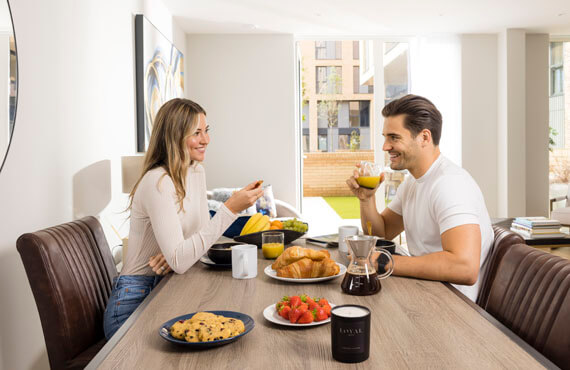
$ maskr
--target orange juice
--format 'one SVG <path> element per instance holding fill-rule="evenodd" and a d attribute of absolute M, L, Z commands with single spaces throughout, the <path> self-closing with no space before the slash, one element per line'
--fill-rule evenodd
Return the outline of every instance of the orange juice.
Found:
<path fill-rule="evenodd" d="M 274 259 L 278 257 L 283 253 L 284 249 L 284 244 L 280 243 L 266 243 L 262 245 L 262 250 L 263 256 L 267 259 Z"/>
<path fill-rule="evenodd" d="M 373 189 L 377 187 L 380 181 L 380 176 L 359 176 L 356 180 L 359 185 L 363 187 Z"/>

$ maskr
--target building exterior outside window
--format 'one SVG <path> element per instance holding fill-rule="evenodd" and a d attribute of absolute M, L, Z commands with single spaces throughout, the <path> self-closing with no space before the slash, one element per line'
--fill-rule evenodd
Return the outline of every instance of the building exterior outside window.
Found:
<path fill-rule="evenodd" d="M 304 86 L 302 99 L 306 102 L 303 106 L 302 114 L 311 118 L 303 120 L 303 147 L 305 152 L 315 152 L 324 151 L 328 152 L 364 150 L 370 151 L 373 147 L 373 141 L 371 123 L 373 119 L 373 109 L 369 109 L 373 102 L 373 86 L 360 86 L 359 79 L 359 41 L 299 41 L 302 59 L 302 77 Z"/>
<path fill-rule="evenodd" d="M 315 59 L 320 60 L 335 60 L 342 59 L 342 46 L 340 41 L 315 41 Z"/>
<path fill-rule="evenodd" d="M 359 54 L 359 41 L 353 41 L 353 58 L 354 60 L 358 60 L 360 59 Z"/>
<path fill-rule="evenodd" d="M 570 47 L 569 43 L 557 42 L 550 42 L 550 53 L 549 57 L 550 63 L 550 80 L 549 115 L 550 137 L 552 141 L 550 147 L 552 149 L 560 149 L 565 147 L 565 131 L 566 101 L 564 87 L 564 49 L 566 44 L 566 49 Z M 567 50 L 566 53 L 570 52 Z"/>
<path fill-rule="evenodd" d="M 360 85 L 359 81 L 360 75 L 360 67 L 358 66 L 354 66 L 353 69 L 353 92 L 356 94 L 373 94 L 374 90 L 373 89 L 373 85 Z"/>
<path fill-rule="evenodd" d="M 316 66 L 316 74 L 317 78 L 316 83 L 316 92 L 320 94 L 338 94 L 342 93 L 342 67 L 332 66 Z"/>
<path fill-rule="evenodd" d="M 550 42 L 549 57 L 549 154 L 549 197 L 554 198 L 567 194 L 570 181 L 570 61 L 570 39 L 565 40 Z M 564 202 L 554 203 L 554 209 L 560 206 Z"/>

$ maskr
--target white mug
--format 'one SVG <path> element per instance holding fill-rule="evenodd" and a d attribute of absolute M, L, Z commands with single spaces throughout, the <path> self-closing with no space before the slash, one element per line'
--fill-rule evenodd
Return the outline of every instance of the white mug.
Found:
<path fill-rule="evenodd" d="M 341 226 L 339 227 L 338 236 L 338 248 L 339 252 L 343 252 L 345 254 L 349 253 L 348 252 L 348 248 L 347 244 L 345 240 L 345 237 L 353 235 L 358 235 L 360 229 L 356 226 Z"/>
<path fill-rule="evenodd" d="M 240 279 L 246 279 L 255 278 L 257 275 L 257 257 L 258 253 L 256 245 L 251 245 L 247 244 L 245 245 L 238 245 L 232 246 L 231 250 L 232 256 L 232 274 L 233 278 Z"/>

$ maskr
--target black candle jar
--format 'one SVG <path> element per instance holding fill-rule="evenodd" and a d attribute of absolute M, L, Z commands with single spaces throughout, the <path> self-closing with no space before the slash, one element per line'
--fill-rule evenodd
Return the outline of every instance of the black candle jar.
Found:
<path fill-rule="evenodd" d="M 362 362 L 368 359 L 370 346 L 370 327 L 371 317 L 370 310 L 364 306 L 354 305 L 342 305 L 334 307 L 331 311 L 331 340 L 332 354 L 334 359 L 341 362 L 350 363 Z"/>

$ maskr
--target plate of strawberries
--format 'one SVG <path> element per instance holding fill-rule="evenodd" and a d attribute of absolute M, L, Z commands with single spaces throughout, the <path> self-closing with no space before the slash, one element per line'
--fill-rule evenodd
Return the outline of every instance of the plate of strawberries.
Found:
<path fill-rule="evenodd" d="M 276 324 L 288 326 L 295 326 L 299 327 L 320 325 L 330 322 L 330 309 L 336 305 L 328 302 L 327 298 L 314 298 L 302 293 L 302 295 L 284 296 L 279 302 L 270 305 L 264 309 L 263 314 L 267 320 Z"/>

